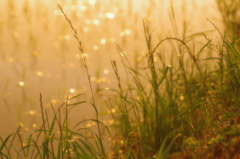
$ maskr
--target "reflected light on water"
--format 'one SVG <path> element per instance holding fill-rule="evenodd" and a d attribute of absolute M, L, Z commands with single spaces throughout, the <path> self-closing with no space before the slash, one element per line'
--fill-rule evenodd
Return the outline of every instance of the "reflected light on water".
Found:
<path fill-rule="evenodd" d="M 20 81 L 19 84 L 19 86 L 23 87 L 25 84 L 23 81 Z"/>
<path fill-rule="evenodd" d="M 97 25 L 97 26 L 101 24 L 101 22 L 99 20 L 95 19 L 93 19 L 92 22 L 93 24 Z"/>
<path fill-rule="evenodd" d="M 101 41 L 101 44 L 106 44 L 106 39 L 101 39 L 100 43 Z"/>
<path fill-rule="evenodd" d="M 94 5 L 97 3 L 97 0 L 89 0 L 89 4 Z"/>
<path fill-rule="evenodd" d="M 41 77 L 42 75 L 43 77 L 43 72 L 39 71 L 38 73 L 37 71 L 37 75 Z"/>
<path fill-rule="evenodd" d="M 86 33 L 90 30 L 89 29 L 88 27 L 83 27 L 82 31 Z"/>
<path fill-rule="evenodd" d="M 99 49 L 100 48 L 96 45 L 94 45 L 93 47 L 93 51 L 94 49 L 95 51 Z"/>
<path fill-rule="evenodd" d="M 109 72 L 108 68 L 107 70 L 106 68 L 104 71 L 104 74 L 108 74 Z"/>
<path fill-rule="evenodd" d="M 115 14 L 110 12 L 106 12 L 108 13 L 105 13 L 105 16 L 110 19 L 114 19 L 115 18 Z"/>
<path fill-rule="evenodd" d="M 70 93 L 74 93 L 76 91 L 74 89 L 70 89 Z"/>
<path fill-rule="evenodd" d="M 36 111 L 33 111 L 33 110 L 28 113 L 31 115 L 36 115 Z"/>
<path fill-rule="evenodd" d="M 87 10 L 87 6 L 83 5 L 79 5 L 81 6 L 78 6 L 78 9 L 82 11 L 86 11 Z"/>

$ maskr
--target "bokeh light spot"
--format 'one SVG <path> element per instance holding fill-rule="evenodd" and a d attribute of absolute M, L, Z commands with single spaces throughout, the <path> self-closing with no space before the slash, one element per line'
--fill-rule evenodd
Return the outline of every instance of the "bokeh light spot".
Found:
<path fill-rule="evenodd" d="M 23 81 L 20 81 L 19 84 L 19 86 L 23 87 L 25 84 Z"/>
<path fill-rule="evenodd" d="M 76 91 L 74 89 L 70 89 L 70 93 L 74 93 Z"/>
<path fill-rule="evenodd" d="M 94 5 L 98 2 L 95 0 L 89 0 L 89 4 Z"/>
<path fill-rule="evenodd" d="M 109 72 L 108 68 L 107 70 L 106 68 L 104 71 L 104 74 L 108 74 Z"/>
<path fill-rule="evenodd" d="M 106 12 L 108 13 L 105 13 L 105 17 L 107 17 L 109 19 L 114 19 L 115 18 L 115 14 L 110 12 Z"/>
<path fill-rule="evenodd" d="M 106 44 L 106 39 L 101 39 L 100 43 L 101 41 L 101 44 Z"/>
<path fill-rule="evenodd" d="M 98 50 L 100 48 L 96 45 L 94 45 L 93 48 L 93 50 Z"/>
<path fill-rule="evenodd" d="M 38 73 L 37 71 L 37 75 L 41 77 L 42 75 L 43 77 L 43 72 L 39 71 Z"/>

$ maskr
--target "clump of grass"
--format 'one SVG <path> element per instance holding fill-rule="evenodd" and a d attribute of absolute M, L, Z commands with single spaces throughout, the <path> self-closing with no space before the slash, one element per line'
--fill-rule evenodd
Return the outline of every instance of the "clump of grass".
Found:
<path fill-rule="evenodd" d="M 213 26 L 219 33 L 221 37 L 221 44 L 215 45 L 212 39 L 209 39 L 205 33 L 195 34 L 182 39 L 176 38 L 167 38 L 162 40 L 154 46 L 152 43 L 152 34 L 144 23 L 144 29 L 148 53 L 142 60 L 142 65 L 148 65 L 141 69 L 134 69 L 125 55 L 122 59 L 123 66 L 126 70 L 126 81 L 121 80 L 116 62 L 112 62 L 113 69 L 116 75 L 119 89 L 112 89 L 117 94 L 107 101 L 108 106 L 111 111 L 116 104 L 118 107 L 118 113 L 111 113 L 112 117 L 115 122 L 112 126 L 116 133 L 116 138 L 113 138 L 114 142 L 112 158 L 151 158 L 155 157 L 160 158 L 174 157 L 191 158 L 209 158 L 217 155 L 210 147 L 216 145 L 206 146 L 208 141 L 223 133 L 224 126 L 223 123 L 227 123 L 234 118 L 239 118 L 239 90 L 239 60 L 240 54 L 237 43 L 232 43 L 225 37 L 221 33 L 217 27 L 210 21 Z M 164 49 L 171 53 L 171 50 L 164 48 L 163 44 L 169 42 L 173 47 L 173 54 L 169 56 L 171 64 L 167 65 L 164 54 Z M 198 36 L 203 36 L 206 42 L 196 42 Z M 237 146 L 230 152 L 229 156 L 237 154 Z M 187 144 L 194 148 L 194 154 L 189 151 Z M 235 126 L 240 124 L 239 120 L 233 124 L 230 129 L 234 129 Z M 122 49 L 117 45 L 118 52 L 122 55 Z M 195 42 L 191 49 L 191 42 Z M 154 57 L 160 59 L 156 62 Z M 239 138 L 239 134 L 234 137 Z"/>
<path fill-rule="evenodd" d="M 90 129 L 82 126 L 85 122 L 90 121 L 102 124 L 101 122 L 95 119 L 84 120 L 77 123 L 74 128 L 70 128 L 69 123 L 69 114 L 72 109 L 78 105 L 86 103 L 86 101 L 77 102 L 75 103 L 69 104 L 69 102 L 83 94 L 80 94 L 68 99 L 61 105 L 55 110 L 51 104 L 53 115 L 52 121 L 49 117 L 47 112 L 42 105 L 42 97 L 40 94 L 40 103 L 42 115 L 42 124 L 41 128 L 32 133 L 27 139 L 25 144 L 21 131 L 21 127 L 20 126 L 16 133 L 10 135 L 4 140 L 1 138 L 2 143 L 0 149 L 0 154 L 2 158 L 42 158 L 40 159 L 48 158 L 63 158 L 61 159 L 70 158 L 84 158 L 88 159 L 97 158 L 103 158 L 102 153 L 101 144 L 100 138 Z M 91 138 L 84 135 L 86 130 L 91 134 Z M 20 151 L 17 144 L 17 137 L 20 143 Z"/>

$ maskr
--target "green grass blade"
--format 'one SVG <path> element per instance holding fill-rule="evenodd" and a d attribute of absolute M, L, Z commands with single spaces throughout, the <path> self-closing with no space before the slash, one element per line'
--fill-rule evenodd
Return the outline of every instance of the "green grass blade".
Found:
<path fill-rule="evenodd" d="M 26 156 L 27 159 L 28 157 L 30 146 L 33 146 L 31 145 L 30 144 L 32 140 L 32 134 L 31 134 L 28 140 L 27 144 L 29 147 L 28 146 L 25 152 L 27 153 L 25 154 Z"/>
<path fill-rule="evenodd" d="M 78 97 L 82 96 L 82 95 L 86 93 L 81 93 L 83 94 L 79 94 L 70 98 L 69 100 L 71 100 Z"/>
<path fill-rule="evenodd" d="M 164 70 L 163 76 L 158 83 L 158 88 L 160 86 L 163 81 L 166 77 L 169 67 L 166 67 L 165 72 Z"/>
<path fill-rule="evenodd" d="M 1 156 L 0 157 L 3 155 L 6 159 L 10 159 L 8 156 L 1 152 L 0 153 Z"/>
<path fill-rule="evenodd" d="M 196 58 L 209 44 L 213 41 L 211 40 L 207 42 L 199 51 L 196 55 Z"/>
<path fill-rule="evenodd" d="M 162 159 L 166 159 L 168 154 L 169 154 L 169 152 L 174 142 L 179 135 L 176 135 L 171 141 L 170 143 L 166 148 L 161 158 Z M 158 159 L 159 159 L 159 158 L 158 157 Z"/>
<path fill-rule="evenodd" d="M 1 152 L 3 148 L 4 148 L 7 143 L 7 142 L 9 139 L 13 134 L 10 134 L 4 141 L 0 148 L 0 152 Z"/>
<path fill-rule="evenodd" d="M 81 143 L 84 147 L 86 151 L 90 154 L 91 157 L 96 158 L 97 158 L 96 152 L 93 148 L 92 150 L 92 147 L 88 146 L 90 145 L 88 144 L 84 141 L 82 139 L 78 139 L 79 143 L 80 141 Z"/>
<path fill-rule="evenodd" d="M 37 153 L 41 159 L 43 159 L 43 157 L 40 150 L 38 145 L 37 144 L 33 139 L 32 142 L 33 142 L 35 147 L 36 147 L 38 153 Z"/>
<path fill-rule="evenodd" d="M 179 130 L 174 130 L 174 131 L 169 134 L 169 135 L 165 137 L 158 152 L 157 159 L 166 159 L 167 157 L 167 155 L 169 152 L 173 143 L 178 136 L 177 134 L 171 141 L 167 147 L 165 149 L 166 143 L 167 141 L 169 136 L 173 134 L 177 131 Z"/>
<path fill-rule="evenodd" d="M 86 101 L 80 101 L 82 102 L 78 102 L 71 104 L 67 105 L 69 106 L 77 106 L 75 105 L 86 103 Z"/>
<path fill-rule="evenodd" d="M 77 148 L 81 153 L 81 154 L 84 159 L 90 159 L 90 156 L 89 155 L 83 147 L 82 149 L 82 146 L 77 142 L 73 142 L 75 143 Z"/>
<path fill-rule="evenodd" d="M 59 141 L 58 148 L 57 159 L 61 159 L 61 151 L 62 153 L 61 145 L 61 141 Z"/>

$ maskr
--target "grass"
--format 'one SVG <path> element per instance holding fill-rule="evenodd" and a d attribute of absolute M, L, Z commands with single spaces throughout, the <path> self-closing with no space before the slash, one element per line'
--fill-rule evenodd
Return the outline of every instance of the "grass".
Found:
<path fill-rule="evenodd" d="M 43 107 L 41 94 L 39 99 L 41 110 L 42 126 L 28 137 L 26 144 L 23 143 L 21 127 L 14 133 L 1 140 L 0 153 L 1 158 L 82 158 L 86 159 L 99 158 L 138 158 L 155 158 L 159 159 L 174 158 L 180 158 L 184 159 L 191 158 L 239 158 L 240 132 L 240 124 L 239 93 L 240 85 L 239 80 L 240 44 L 237 23 L 236 7 L 229 11 L 225 0 L 217 0 L 227 31 L 223 34 L 212 21 L 208 20 L 221 39 L 216 41 L 206 32 L 187 35 L 187 25 L 185 25 L 183 35 L 179 35 L 175 20 L 173 7 L 170 13 L 175 32 L 175 37 L 162 38 L 158 43 L 154 43 L 154 34 L 143 20 L 143 25 L 147 54 L 133 65 L 118 44 L 116 48 L 120 56 L 126 79 L 122 79 L 119 63 L 113 60 L 111 64 L 115 75 L 117 88 L 110 88 L 111 94 L 104 104 L 108 107 L 113 123 L 109 126 L 104 125 L 99 119 L 99 115 L 91 83 L 89 69 L 84 55 L 83 64 L 86 71 L 92 98 L 90 102 L 82 101 L 70 104 L 72 100 L 84 94 L 80 94 L 66 99 L 66 101 L 56 109 L 51 106 L 54 116 L 50 119 L 48 111 Z M 76 106 L 89 103 L 95 110 L 95 118 L 81 121 L 71 128 L 69 121 L 69 114 Z M 58 6 L 69 24 L 78 43 L 78 48 L 81 54 L 84 54 L 82 43 L 71 21 L 60 6 Z M 97 132 L 80 125 L 90 120 L 97 124 Z M 103 144 L 103 135 L 108 135 L 111 142 L 111 149 L 106 152 L 107 146 Z M 85 131 L 91 133 L 90 137 L 85 135 Z M 108 134 L 103 134 L 103 130 L 107 130 Z M 229 23 L 235 26 L 228 27 Z M 20 143 L 20 148 L 15 143 Z M 104 91 L 100 89 L 98 93 Z"/>
<path fill-rule="evenodd" d="M 66 100 L 56 111 L 52 106 L 52 111 L 54 112 L 54 116 L 51 121 L 48 116 L 48 112 L 43 108 L 42 103 L 42 97 L 40 93 L 40 104 L 42 112 L 42 124 L 41 128 L 37 130 L 28 137 L 26 145 L 23 142 L 22 136 L 20 132 L 21 127 L 20 126 L 16 133 L 9 135 L 5 140 L 1 139 L 2 143 L 0 150 L 1 150 L 1 157 L 4 158 L 67 158 L 100 158 L 105 154 L 102 154 L 102 143 L 101 138 L 90 129 L 89 128 L 79 127 L 84 123 L 88 121 L 92 121 L 98 124 L 103 124 L 99 121 L 94 119 L 86 120 L 81 121 L 76 124 L 73 129 L 69 129 L 68 116 L 71 110 L 78 105 L 86 103 L 86 101 L 77 102 L 77 103 L 68 104 L 68 102 L 82 95 L 82 94 L 78 95 Z M 90 132 L 94 138 L 94 142 L 90 142 L 92 141 L 81 132 L 85 131 L 85 130 Z M 21 150 L 17 150 L 17 146 L 13 144 L 18 137 L 21 146 Z M 15 152 L 18 156 L 14 156 Z M 6 153 L 3 151 L 6 150 Z M 64 113 L 61 112 L 64 111 Z M 6 144 L 9 143 L 9 145 Z"/>
<path fill-rule="evenodd" d="M 115 126 L 119 133 L 115 136 L 121 136 L 125 144 L 119 143 L 117 152 L 123 152 L 128 155 L 122 158 L 131 156 L 133 158 L 149 158 L 155 155 L 161 158 L 167 158 L 167 155 L 163 155 L 164 146 L 167 154 L 171 148 L 170 154 L 174 155 L 180 153 L 176 158 L 205 158 L 210 158 L 214 156 L 214 150 L 218 149 L 208 141 L 213 139 L 216 135 L 225 134 L 227 130 L 222 125 L 235 118 L 238 122 L 234 122 L 234 126 L 239 124 L 239 109 L 237 104 L 238 92 L 238 74 L 236 70 L 238 70 L 238 61 L 234 61 L 238 59 L 239 51 L 239 46 L 231 43 L 221 35 L 223 43 L 220 50 L 212 44 L 212 41 L 207 38 L 205 43 L 201 44 L 199 50 L 190 49 L 189 44 L 178 38 L 167 38 L 159 42 L 156 46 L 152 46 L 151 40 L 152 36 L 149 32 L 147 26 L 144 25 L 149 56 L 145 58 L 149 67 L 135 71 L 131 66 L 124 64 L 127 69 L 126 73 L 130 75 L 130 80 L 127 80 L 126 89 L 122 89 L 120 77 L 116 74 L 119 85 L 119 90 L 115 90 L 118 95 L 109 100 L 109 107 L 112 108 L 114 102 L 119 103 L 120 113 L 112 114 L 113 118 L 119 122 Z M 173 41 L 180 44 L 176 50 L 179 49 L 179 57 L 171 57 L 172 65 L 166 66 L 163 56 L 164 52 L 162 51 L 157 52 L 158 48 L 164 43 Z M 218 55 L 209 57 L 202 55 L 206 50 L 217 51 Z M 162 66 L 158 66 L 154 61 L 154 55 L 159 57 Z M 187 151 L 190 146 L 194 147 L 194 153 Z M 238 139 L 240 134 L 236 134 L 233 138 Z M 189 55 L 187 59 L 184 59 L 184 53 Z M 216 61 L 216 63 L 210 64 L 206 64 L 210 61 Z M 214 147 L 211 153 L 208 148 L 212 146 Z M 239 155 L 236 148 L 233 153 Z M 115 72 L 117 72 L 116 64 L 114 64 Z M 187 156 L 183 157 L 185 152 Z M 234 58 L 230 56 L 234 54 Z M 196 145 L 192 146 L 193 142 Z"/>

